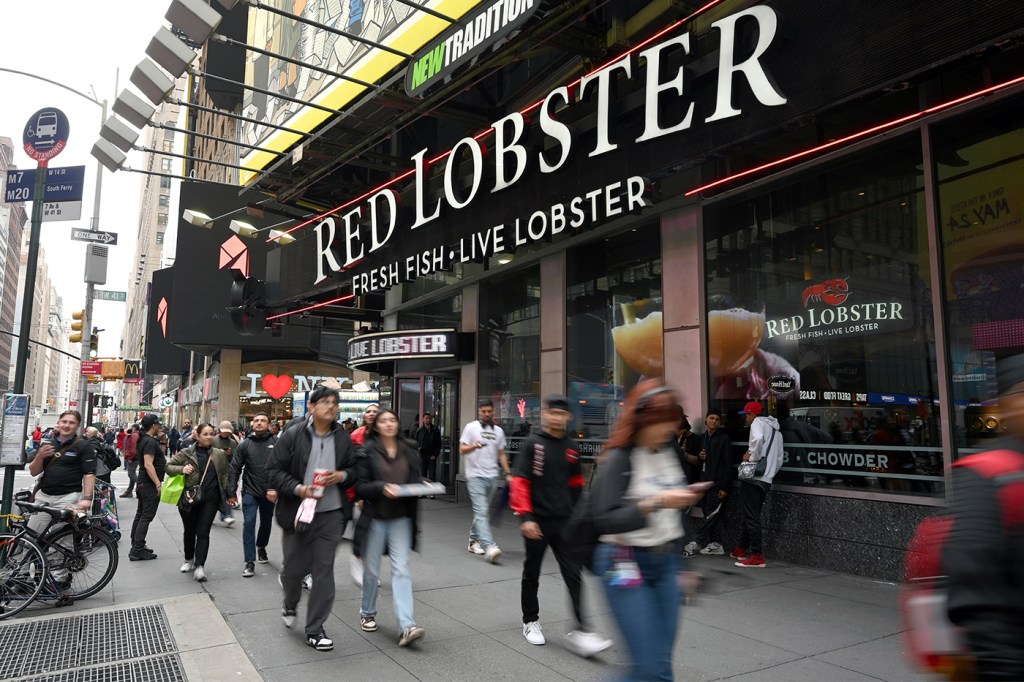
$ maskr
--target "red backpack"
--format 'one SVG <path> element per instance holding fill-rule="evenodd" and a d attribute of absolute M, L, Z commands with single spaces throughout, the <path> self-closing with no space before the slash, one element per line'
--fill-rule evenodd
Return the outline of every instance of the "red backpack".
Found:
<path fill-rule="evenodd" d="M 927 671 L 944 675 L 949 679 L 965 679 L 962 672 L 971 665 L 962 630 L 951 622 L 947 614 L 948 597 L 945 573 L 942 566 L 942 555 L 953 526 L 953 516 L 937 515 L 922 520 L 909 544 L 904 565 L 904 580 L 901 592 L 901 610 L 905 627 L 904 635 L 907 654 L 918 667 Z M 952 466 L 966 466 L 984 478 L 996 480 L 1000 486 L 999 494 L 1004 527 L 1008 528 L 1024 526 L 1024 505 L 1019 504 L 1019 490 L 1010 490 L 1024 484 L 1024 455 L 1008 450 L 999 450 L 972 455 L 957 461 Z"/>

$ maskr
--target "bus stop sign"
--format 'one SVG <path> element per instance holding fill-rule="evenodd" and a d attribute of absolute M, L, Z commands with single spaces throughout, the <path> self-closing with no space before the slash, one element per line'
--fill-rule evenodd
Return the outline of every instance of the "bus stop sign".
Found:
<path fill-rule="evenodd" d="M 58 155 L 66 146 L 69 135 L 69 122 L 65 114 L 57 108 L 48 107 L 38 111 L 30 117 L 23 133 L 23 149 L 28 156 L 45 166 L 48 161 Z"/>

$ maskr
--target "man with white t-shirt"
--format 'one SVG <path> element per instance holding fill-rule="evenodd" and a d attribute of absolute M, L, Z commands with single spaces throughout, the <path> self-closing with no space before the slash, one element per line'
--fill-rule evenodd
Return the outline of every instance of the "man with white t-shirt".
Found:
<path fill-rule="evenodd" d="M 465 476 L 474 514 L 469 540 L 468 552 L 483 556 L 493 564 L 502 556 L 502 552 L 494 542 L 489 522 L 489 511 L 492 497 L 497 487 L 500 474 L 511 479 L 511 467 L 505 451 L 506 442 L 503 430 L 494 424 L 494 407 L 491 399 L 483 399 L 479 407 L 479 419 L 466 425 L 460 439 L 460 453 L 465 460 Z"/>

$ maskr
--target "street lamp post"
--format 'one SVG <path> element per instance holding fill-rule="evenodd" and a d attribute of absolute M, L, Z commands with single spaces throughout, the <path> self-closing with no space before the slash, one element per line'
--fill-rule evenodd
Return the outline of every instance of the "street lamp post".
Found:
<path fill-rule="evenodd" d="M 39 245 L 41 219 L 46 180 L 46 170 L 42 169 L 37 172 L 32 217 L 32 225 L 26 274 L 25 300 L 16 368 L 14 393 L 23 391 L 27 364 L 27 353 L 31 323 L 31 306 L 34 296 L 34 287 Z M 34 74 L 0 66 L 0 71 L 11 73 L 43 81 L 64 89 L 87 100 L 101 108 L 101 125 L 107 118 L 107 100 L 101 101 L 62 83 Z M 94 283 L 86 282 L 81 361 L 88 360 L 88 344 L 84 342 L 89 336 L 92 320 Z M 7 466 L 4 473 L 2 503 L 0 507 L 0 514 L 10 513 L 12 507 L 15 467 Z M 103 166 L 97 162 L 96 189 L 90 231 L 98 230 Z M 79 408 L 88 404 L 88 383 L 83 375 L 79 385 Z M 87 251 L 86 273 L 89 270 Z"/>

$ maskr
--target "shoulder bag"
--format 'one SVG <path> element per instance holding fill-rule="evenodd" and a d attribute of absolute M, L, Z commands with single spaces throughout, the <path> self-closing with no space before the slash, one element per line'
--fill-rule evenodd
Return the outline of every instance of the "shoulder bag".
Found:
<path fill-rule="evenodd" d="M 739 480 L 751 480 L 764 475 L 767 469 L 768 458 L 777 430 L 772 427 L 772 433 L 767 447 L 762 457 L 756 461 L 745 461 L 740 463 L 738 473 Z"/>
<path fill-rule="evenodd" d="M 179 501 L 179 507 L 188 512 L 194 505 L 202 501 L 202 485 L 209 468 L 212 457 L 212 452 L 211 452 L 198 485 L 186 487 L 183 491 Z"/>

